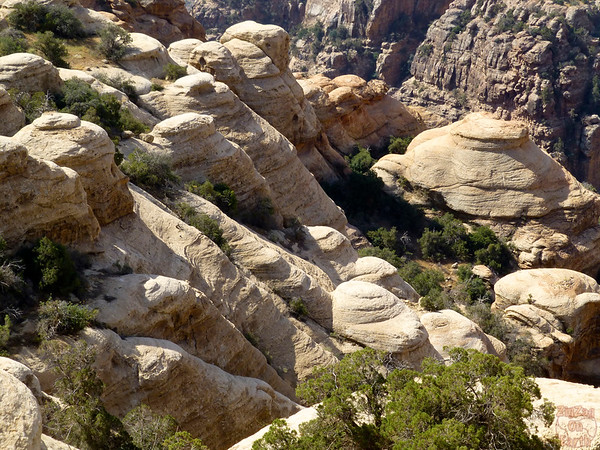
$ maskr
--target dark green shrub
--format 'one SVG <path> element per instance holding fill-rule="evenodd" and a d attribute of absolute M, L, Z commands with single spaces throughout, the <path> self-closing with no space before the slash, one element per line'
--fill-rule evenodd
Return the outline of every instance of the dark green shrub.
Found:
<path fill-rule="evenodd" d="M 19 3 L 14 6 L 13 11 L 7 16 L 7 20 L 11 26 L 17 29 L 28 32 L 51 32 L 56 35 L 63 38 L 73 38 L 82 37 L 84 34 L 83 26 L 68 7 L 61 5 L 45 5 L 37 1 L 32 0 L 24 3 Z"/>
<path fill-rule="evenodd" d="M 466 260 L 470 259 L 470 255 L 468 245 L 468 233 L 461 221 L 456 219 L 451 214 L 447 213 L 434 222 L 435 229 L 426 229 L 418 241 L 420 245 L 424 258 L 440 261 L 450 258 L 455 258 L 461 260 Z"/>
<path fill-rule="evenodd" d="M 119 61 L 124 55 L 128 45 L 132 40 L 130 34 L 126 31 L 118 26 L 113 24 L 109 24 L 98 32 L 100 40 L 98 47 L 98 51 L 109 60 L 114 61 Z"/>
<path fill-rule="evenodd" d="M 82 281 L 77 271 L 74 263 L 66 247 L 61 244 L 57 243 L 46 237 L 42 237 L 31 249 L 24 249 L 25 270 L 25 274 L 38 285 L 39 289 L 45 292 L 61 295 L 67 295 L 79 291 L 82 287 Z"/>
<path fill-rule="evenodd" d="M 47 340 L 54 338 L 57 335 L 68 335 L 75 334 L 92 323 L 96 316 L 98 311 L 83 305 L 76 304 L 62 300 L 52 300 L 51 297 L 48 301 L 40 303 L 38 310 L 39 321 L 37 330 L 42 339 Z"/>
<path fill-rule="evenodd" d="M 415 262 L 413 261 L 408 261 L 401 266 L 398 272 L 400 276 L 416 290 L 419 295 L 424 296 L 428 295 L 431 291 L 442 291 L 441 284 L 445 279 L 444 275 L 441 271 L 434 269 L 424 269 Z"/>
<path fill-rule="evenodd" d="M 4 316 L 4 321 L 2 325 L 0 325 L 0 354 L 5 351 L 6 351 L 8 343 L 10 336 L 10 334 L 12 323 L 8 314 Z"/>
<path fill-rule="evenodd" d="M 356 173 L 362 174 L 366 174 L 374 164 L 376 161 L 372 157 L 369 149 L 358 146 L 358 151 L 355 155 L 349 158 L 346 158 L 352 171 Z"/>
<path fill-rule="evenodd" d="M 176 206 L 177 213 L 183 221 L 199 230 L 218 246 L 229 257 L 231 253 L 231 249 L 226 239 L 223 235 L 223 231 L 220 227 L 218 222 L 207 215 L 203 213 L 199 213 L 190 205 L 186 203 L 178 203 Z"/>
<path fill-rule="evenodd" d="M 149 131 L 149 127 L 135 118 L 129 109 L 121 106 L 119 112 L 119 116 L 118 129 L 123 130 L 127 130 L 132 132 L 136 135 L 138 135 Z"/>
<path fill-rule="evenodd" d="M 458 272 L 457 272 L 460 283 L 465 295 L 465 299 L 469 305 L 477 301 L 482 302 L 491 302 L 492 298 L 492 295 L 486 282 L 478 276 L 474 275 L 469 265 L 462 265 L 458 267 Z"/>
<path fill-rule="evenodd" d="M 28 48 L 28 45 L 24 35 L 21 31 L 14 29 L 10 28 L 3 30 L 0 34 L 0 56 L 10 55 L 9 54 L 26 52 Z"/>
<path fill-rule="evenodd" d="M 450 309 L 454 307 L 454 303 L 450 295 L 438 288 L 434 288 L 429 291 L 427 295 L 423 296 L 420 300 L 420 305 L 425 309 L 429 311 L 438 311 L 444 309 Z"/>
<path fill-rule="evenodd" d="M 135 149 L 121 164 L 120 168 L 130 179 L 135 184 L 151 191 L 159 191 L 170 185 L 179 181 L 179 177 L 173 172 L 169 159 L 161 154 L 145 152 Z"/>
<path fill-rule="evenodd" d="M 193 437 L 189 432 L 185 431 L 178 431 L 173 435 L 165 439 L 162 444 L 162 448 L 166 450 L 209 450 L 208 447 L 203 445 L 201 439 Z"/>
<path fill-rule="evenodd" d="M 303 317 L 308 316 L 308 310 L 302 299 L 298 297 L 296 297 L 289 302 L 290 309 L 293 314 L 299 317 Z"/>
<path fill-rule="evenodd" d="M 388 146 L 388 152 L 394 154 L 403 154 L 406 152 L 407 148 L 412 141 L 414 137 L 394 137 L 390 137 L 390 142 Z"/>
<path fill-rule="evenodd" d="M 27 123 L 29 123 L 41 116 L 43 112 L 56 110 L 56 105 L 51 95 L 40 91 L 32 93 L 22 91 L 15 89 L 10 89 L 9 93 L 12 99 L 23 111 L 25 115 Z"/>
<path fill-rule="evenodd" d="M 469 237 L 469 247 L 474 256 L 476 264 L 483 264 L 491 268 L 499 274 L 505 274 L 510 271 L 513 260 L 512 254 L 508 248 L 495 234 L 489 227 L 481 226 L 473 230 Z"/>
<path fill-rule="evenodd" d="M 276 224 L 274 216 L 275 211 L 271 199 L 267 197 L 260 197 L 252 209 L 243 213 L 240 218 L 242 222 L 266 230 L 276 228 Z"/>
<path fill-rule="evenodd" d="M 52 394 L 60 398 L 61 406 L 51 400 L 46 400 L 44 407 L 44 427 L 43 432 L 58 440 L 83 449 L 94 450 L 108 449 L 113 450 L 136 450 L 129 435 L 118 418 L 108 413 L 102 404 L 101 397 L 104 387 L 102 382 L 97 376 L 92 366 L 96 356 L 84 341 L 78 341 L 72 346 L 65 346 L 58 342 L 50 342 L 45 345 L 46 355 L 57 376 Z"/>
<path fill-rule="evenodd" d="M 68 68 L 69 64 L 63 59 L 68 55 L 68 51 L 63 41 L 55 37 L 51 31 L 47 31 L 45 32 L 36 34 L 36 41 L 34 44 L 34 48 L 38 51 L 49 61 L 55 66 L 59 67 Z"/>
<path fill-rule="evenodd" d="M 168 63 L 165 67 L 165 79 L 172 81 L 176 80 L 186 75 L 187 75 L 187 69 L 185 66 L 181 66 L 172 63 Z"/>
<path fill-rule="evenodd" d="M 162 444 L 165 440 L 175 435 L 178 429 L 178 425 L 175 419 L 169 415 L 162 416 L 153 412 L 147 405 L 142 404 L 137 407 L 129 411 L 122 420 L 123 426 L 131 437 L 134 445 L 140 449 L 154 449 L 165 448 Z"/>
<path fill-rule="evenodd" d="M 373 245 L 380 248 L 387 248 L 396 252 L 398 245 L 397 231 L 396 226 L 388 229 L 381 227 L 376 230 L 371 231 L 367 232 L 367 236 Z"/>
<path fill-rule="evenodd" d="M 424 258 L 439 261 L 446 259 L 448 256 L 449 251 L 448 246 L 442 231 L 426 229 L 418 240 L 422 253 Z"/>
<path fill-rule="evenodd" d="M 218 183 L 214 185 L 209 181 L 202 183 L 195 181 L 193 181 L 185 184 L 185 188 L 190 192 L 200 196 L 204 198 L 215 205 L 224 212 L 231 215 L 237 211 L 237 199 L 234 191 L 225 183 Z"/>

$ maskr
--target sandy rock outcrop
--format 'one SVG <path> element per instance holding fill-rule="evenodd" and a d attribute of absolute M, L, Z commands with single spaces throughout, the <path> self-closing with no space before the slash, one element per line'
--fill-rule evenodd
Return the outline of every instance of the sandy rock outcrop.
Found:
<path fill-rule="evenodd" d="M 423 352 L 429 351 L 428 335 L 426 330 L 416 314 L 398 298 L 386 290 L 374 284 L 361 281 L 349 281 L 339 285 L 333 293 L 333 328 L 335 332 L 347 338 L 378 350 L 383 350 L 395 354 L 400 358 L 412 360 L 424 357 Z"/>
<path fill-rule="evenodd" d="M 4 118 L 0 125 L 0 135 L 7 136 L 11 136 L 25 125 L 25 116 L 22 110 L 14 104 L 9 94 L 4 88 L 0 88 L 0 116 Z"/>
<path fill-rule="evenodd" d="M 170 44 L 167 50 L 171 58 L 179 65 L 188 67 L 188 74 L 191 74 L 189 70 L 191 66 L 188 66 L 188 61 L 194 49 L 195 48 L 203 43 L 200 39 L 188 38 L 189 39 L 184 39 L 173 42 Z M 217 44 L 217 41 L 211 41 L 215 44 Z"/>
<path fill-rule="evenodd" d="M 402 184 L 406 179 L 412 187 L 425 190 L 429 201 L 458 215 L 492 227 L 499 234 L 509 238 L 518 251 L 518 262 L 521 267 L 565 267 L 595 273 L 600 265 L 600 255 L 595 249 L 600 243 L 600 228 L 597 223 L 600 212 L 600 197 L 583 187 L 574 177 L 530 140 L 527 128 L 523 123 L 495 120 L 484 114 L 472 114 L 463 120 L 442 128 L 423 132 L 413 141 L 405 155 L 385 155 L 372 169 L 382 178 L 389 192 L 398 194 L 404 192 Z"/>
<path fill-rule="evenodd" d="M 165 76 L 165 68 L 167 64 L 176 64 L 169 55 L 166 47 L 157 40 L 152 37 L 142 33 L 130 33 L 132 40 L 127 46 L 125 54 L 119 61 L 119 65 L 129 72 L 149 79 L 154 77 L 161 78 Z"/>
<path fill-rule="evenodd" d="M 597 383 L 600 378 L 598 353 L 599 349 L 598 334 L 600 311 L 600 287 L 595 280 L 585 274 L 565 269 L 532 269 L 515 272 L 504 277 L 497 282 L 494 287 L 496 298 L 493 307 L 503 312 L 506 318 L 531 332 L 535 339 L 534 341 L 545 354 L 551 356 L 549 369 L 552 375 L 566 379 Z"/>
<path fill-rule="evenodd" d="M 58 71 L 50 62 L 39 56 L 27 53 L 14 53 L 9 55 L 0 57 L 0 85 L 6 90 L 14 89 L 25 92 L 34 92 L 38 91 L 54 93 L 59 91 L 62 86 L 62 81 L 59 76 Z"/>
<path fill-rule="evenodd" d="M 327 225 L 341 230 L 347 222 L 343 213 L 324 192 L 316 180 L 297 157 L 293 145 L 282 135 L 238 99 L 224 83 L 216 82 L 211 74 L 203 73 L 182 77 L 161 92 L 152 92 L 140 97 L 139 104 L 163 120 L 187 112 L 195 112 L 212 116 L 217 130 L 228 140 L 240 146 L 251 158 L 257 171 L 267 180 L 273 194 L 274 206 L 284 217 L 298 217 L 305 225 Z"/>
<path fill-rule="evenodd" d="M 157 39 L 165 45 L 186 38 L 195 38 L 205 40 L 204 28 L 187 10 L 183 0 L 144 0 L 136 3 L 124 2 L 103 2 L 99 0 L 80 0 L 81 4 L 92 11 L 100 11 L 109 20 L 113 22 L 119 21 L 121 26 L 129 31 L 140 32 Z"/>
<path fill-rule="evenodd" d="M 33 450 L 40 448 L 41 443 L 42 421 L 40 409 L 36 399 L 28 387 L 7 371 L 0 370 L 0 425 L 0 441 L 3 447 L 16 449 Z"/>
<path fill-rule="evenodd" d="M 31 369 L 25 365 L 15 360 L 4 357 L 0 357 L 0 370 L 5 371 L 27 386 L 38 402 L 41 402 L 42 396 L 42 392 L 39 380 L 37 378 Z"/>
<path fill-rule="evenodd" d="M 168 341 L 141 337 L 133 337 L 122 339 L 113 331 L 86 329 L 84 337 L 96 352 L 95 370 L 105 385 L 103 400 L 108 412 L 121 415 L 143 402 L 159 414 L 171 414 L 183 429 L 202 439 L 203 443 L 215 449 L 225 448 L 277 418 L 291 415 L 299 409 L 297 405 L 286 397 L 278 393 L 266 383 L 257 379 L 231 375 L 215 366 L 189 354 L 179 346 Z"/>
<path fill-rule="evenodd" d="M 133 211 L 133 200 L 127 185 L 128 178 L 119 170 L 114 161 L 115 148 L 113 143 L 104 129 L 93 123 L 80 120 L 76 115 L 52 112 L 44 114 L 29 125 L 20 130 L 12 139 L 28 148 L 30 155 L 53 162 L 60 166 L 72 168 L 80 175 L 82 183 L 87 195 L 87 200 L 100 224 L 104 225 Z"/>
<path fill-rule="evenodd" d="M 93 268 L 108 271 L 115 262 L 130 266 L 135 273 L 159 273 L 164 276 L 188 281 L 190 285 L 204 294 L 217 308 L 221 314 L 236 326 L 241 332 L 253 337 L 259 349 L 268 353 L 271 359 L 271 364 L 283 379 L 292 385 L 310 374 L 314 366 L 336 362 L 336 358 L 317 343 L 296 325 L 289 315 L 287 305 L 255 279 L 234 265 L 213 242 L 199 231 L 176 218 L 160 204 L 141 191 L 131 186 L 134 197 L 134 214 L 123 217 L 104 227 L 97 245 L 104 250 L 94 261 Z"/>
<path fill-rule="evenodd" d="M 262 25 L 252 21 L 246 21 L 228 28 L 221 38 L 221 45 L 213 42 L 198 45 L 189 57 L 189 63 L 197 69 L 214 74 L 216 80 L 227 84 L 234 93 L 247 105 L 292 142 L 298 150 L 298 156 L 317 178 L 333 180 L 337 179 L 336 170 L 342 169 L 345 165 L 344 161 L 329 145 L 311 105 L 305 98 L 302 90 L 289 69 L 289 35 L 280 27 L 273 25 Z"/>
<path fill-rule="evenodd" d="M 447 361 L 449 357 L 448 350 L 457 347 L 468 349 L 474 349 L 480 352 L 496 355 L 507 362 L 506 355 L 506 346 L 500 341 L 492 336 L 485 334 L 477 324 L 455 311 L 451 310 L 442 310 L 440 311 L 427 313 L 421 316 L 420 320 L 427 331 L 429 337 L 429 341 L 442 357 Z"/>
<path fill-rule="evenodd" d="M 46 236 L 64 243 L 92 240 L 99 234 L 100 228 L 97 220 L 87 202 L 87 197 L 80 177 L 74 170 L 60 167 L 53 163 L 30 156 L 25 147 L 6 137 L 0 137 L 0 214 L 3 219 L 0 223 L 0 233 L 10 246 L 17 246 L 24 241 Z"/>
<path fill-rule="evenodd" d="M 358 142 L 363 146 L 377 147 L 385 144 L 391 136 L 415 136 L 426 128 L 419 114 L 414 110 L 407 107 L 388 93 L 388 86 L 380 80 L 372 80 L 368 82 L 358 76 L 352 75 L 341 76 L 331 79 L 321 75 L 316 75 L 310 78 L 298 80 L 307 99 L 312 105 L 319 120 L 322 124 L 329 141 L 338 150 L 347 154 L 351 152 Z"/>
<path fill-rule="evenodd" d="M 141 139 L 133 139 L 124 143 L 121 151 L 126 154 L 134 148 L 139 148 L 167 156 L 176 172 L 184 182 L 209 180 L 213 184 L 224 183 L 231 187 L 236 195 L 240 209 L 249 213 L 267 199 L 272 202 L 273 194 L 264 177 L 257 172 L 251 159 L 238 145 L 229 141 L 217 130 L 212 116 L 193 113 L 185 113 L 164 120 L 156 125 L 149 134 L 152 138 L 150 143 Z M 282 217 L 274 217 L 275 223 L 282 223 Z"/>
<path fill-rule="evenodd" d="M 278 376 L 274 369 L 269 366 L 263 354 L 250 343 L 234 325 L 223 317 L 212 302 L 202 293 L 192 288 L 187 282 L 158 275 L 132 274 L 102 280 L 98 287 L 102 294 L 92 303 L 99 311 L 97 319 L 123 336 L 142 336 L 168 340 L 179 345 L 190 354 L 218 367 L 231 374 L 261 379 L 278 391 L 290 397 L 294 396 L 294 390 Z"/>

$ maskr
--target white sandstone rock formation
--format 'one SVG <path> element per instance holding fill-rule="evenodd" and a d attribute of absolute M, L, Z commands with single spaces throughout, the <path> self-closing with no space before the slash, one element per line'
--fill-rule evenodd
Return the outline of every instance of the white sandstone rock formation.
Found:
<path fill-rule="evenodd" d="M 62 81 L 59 76 L 58 71 L 50 62 L 39 56 L 27 53 L 14 53 L 9 55 L 0 57 L 0 85 L 6 90 L 14 89 L 25 92 L 35 92 L 37 91 L 54 93 L 60 90 L 62 86 Z"/>
<path fill-rule="evenodd" d="M 98 222 L 87 202 L 87 198 L 80 176 L 72 169 L 60 167 L 53 163 L 30 156 L 25 147 L 6 137 L 0 137 L 0 214 L 3 218 L 0 222 L 0 235 L 12 246 L 16 246 L 26 240 L 32 240 L 43 236 L 47 236 L 64 243 L 83 241 L 90 241 L 98 236 L 100 229 Z"/>
<path fill-rule="evenodd" d="M 411 186 L 426 191 L 431 201 L 458 214 L 490 226 L 511 240 L 518 252 L 519 265 L 524 268 L 554 266 L 594 272 L 600 265 L 600 253 L 594 250 L 600 243 L 600 197 L 585 188 L 565 169 L 531 141 L 526 126 L 518 122 L 499 121 L 478 113 L 446 127 L 424 132 L 413 141 L 405 155 L 386 155 L 372 168 L 383 180 L 388 190 L 396 194 L 404 192 L 402 185 L 407 179 Z"/>
<path fill-rule="evenodd" d="M 61 166 L 73 169 L 80 175 L 83 186 L 87 194 L 87 200 L 100 224 L 105 225 L 118 218 L 131 212 L 133 208 L 133 200 L 127 185 L 127 178 L 114 163 L 115 147 L 105 130 L 93 123 L 80 120 L 76 115 L 52 112 L 44 114 L 29 125 L 23 128 L 14 136 L 13 140 L 26 146 L 29 150 L 30 155 L 53 162 Z"/>
<path fill-rule="evenodd" d="M 165 46 L 156 39 L 141 33 L 129 33 L 133 41 L 127 45 L 126 53 L 119 61 L 119 65 L 133 74 L 148 78 L 162 78 L 165 74 L 165 68 L 167 64 L 176 64 L 169 55 Z"/>
<path fill-rule="evenodd" d="M 5 89 L 0 87 L 0 115 L 3 119 L 0 125 L 0 135 L 7 136 L 11 136 L 25 125 L 25 115 L 13 102 L 9 94 Z"/>

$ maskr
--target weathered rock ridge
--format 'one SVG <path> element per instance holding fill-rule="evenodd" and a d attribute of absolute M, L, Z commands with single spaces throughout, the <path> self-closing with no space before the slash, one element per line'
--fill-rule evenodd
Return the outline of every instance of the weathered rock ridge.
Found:
<path fill-rule="evenodd" d="M 438 207 L 452 211 L 458 216 L 489 225 L 515 245 L 520 267 L 567 267 L 596 274 L 600 263 L 595 249 L 600 237 L 598 218 L 600 214 L 600 197 L 583 187 L 574 177 L 529 139 L 527 127 L 521 123 L 496 120 L 481 114 L 473 114 L 463 120 L 449 126 L 424 132 L 413 141 L 405 155 L 386 155 L 372 169 L 383 179 L 389 192 L 400 194 L 404 192 L 402 180 L 407 180 L 413 188 L 424 190 L 429 200 Z"/>

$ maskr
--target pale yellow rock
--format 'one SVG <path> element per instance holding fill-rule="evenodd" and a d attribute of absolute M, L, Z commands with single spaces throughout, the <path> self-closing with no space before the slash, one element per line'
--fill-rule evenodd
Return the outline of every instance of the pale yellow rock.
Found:
<path fill-rule="evenodd" d="M 38 92 L 36 91 L 55 93 L 61 89 L 63 84 L 59 76 L 58 71 L 51 63 L 39 56 L 27 53 L 14 53 L 9 55 L 0 57 L 0 85 L 6 90 L 14 89 L 25 92 Z"/>
<path fill-rule="evenodd" d="M 4 357 L 0 357 L 0 369 L 8 373 L 27 386 L 38 402 L 41 402 L 42 396 L 42 392 L 39 380 L 37 378 L 31 369 L 25 365 L 13 359 Z"/>
<path fill-rule="evenodd" d="M 404 155 L 385 155 L 372 168 L 383 180 L 389 193 L 401 194 L 406 180 L 414 187 L 424 190 L 431 201 L 458 214 L 467 215 L 494 228 L 502 234 L 510 237 L 518 252 L 520 267 L 566 267 L 578 270 L 594 272 L 600 265 L 600 254 L 594 250 L 600 243 L 600 228 L 597 221 L 600 214 L 600 196 L 586 189 L 559 164 L 529 140 L 527 127 L 522 123 L 496 120 L 487 115 L 479 113 L 470 115 L 463 120 L 438 130 L 431 130 L 418 136 Z"/>
<path fill-rule="evenodd" d="M 422 315 L 420 319 L 429 336 L 429 341 L 445 360 L 449 359 L 448 350 L 457 347 L 468 349 L 474 349 L 480 352 L 495 355 L 506 361 L 506 346 L 501 342 L 491 336 L 486 335 L 477 324 L 455 311 L 451 310 L 443 310 Z"/>
<path fill-rule="evenodd" d="M 38 450 L 41 444 L 42 420 L 39 406 L 33 394 L 23 383 L 6 371 L 0 369 L 0 442 L 3 448 L 21 450 Z"/>
<path fill-rule="evenodd" d="M 41 441 L 41 445 L 40 450 L 78 450 L 72 446 L 56 440 L 53 438 L 42 433 Z"/>
<path fill-rule="evenodd" d="M 61 166 L 73 169 L 80 175 L 83 186 L 87 194 L 87 200 L 100 224 L 104 225 L 133 211 L 133 200 L 127 186 L 127 177 L 119 170 L 114 161 L 115 147 L 105 130 L 95 124 L 80 120 L 76 115 L 52 112 L 44 114 L 29 125 L 20 130 L 12 139 L 26 146 L 32 156 L 53 162 Z"/>
<path fill-rule="evenodd" d="M 272 191 L 275 209 L 285 217 L 298 217 L 305 225 L 326 225 L 342 230 L 346 222 L 345 216 L 324 192 L 314 178 L 297 157 L 293 145 L 282 135 L 240 101 L 226 85 L 215 81 L 211 74 L 202 73 L 181 78 L 160 92 L 152 92 L 140 97 L 139 104 L 163 120 L 187 112 L 195 112 L 210 115 L 214 118 L 216 128 L 226 139 L 239 145 L 251 158 L 257 171 L 266 179 Z"/>
<path fill-rule="evenodd" d="M 384 260 L 376 257 L 367 256 L 356 259 L 352 280 L 369 282 L 380 286 L 388 290 L 399 298 L 413 302 L 418 302 L 420 297 L 413 287 L 404 281 L 400 276 L 396 267 Z"/>
<path fill-rule="evenodd" d="M 25 115 L 13 102 L 9 94 L 5 89 L 0 87 L 0 115 L 3 119 L 0 125 L 0 135 L 7 136 L 11 136 L 25 125 Z"/>
<path fill-rule="evenodd" d="M 100 228 L 97 220 L 87 202 L 87 197 L 79 175 L 71 169 L 60 167 L 53 163 L 29 156 L 25 147 L 5 137 L 0 137 L 0 214 L 3 219 L 0 223 L 0 234 L 12 246 L 17 246 L 24 241 L 46 236 L 64 243 L 69 243 L 93 240 L 98 235 Z"/>
<path fill-rule="evenodd" d="M 144 275 L 131 274 L 102 280 L 99 286 L 102 293 L 91 305 L 99 310 L 97 319 L 121 335 L 130 336 L 142 336 L 168 340 L 179 345 L 190 354 L 218 367 L 231 374 L 262 379 L 280 392 L 288 396 L 294 396 L 294 390 L 279 377 L 269 365 L 261 352 L 250 344 L 240 331 L 235 328 L 233 324 L 224 318 L 206 296 L 191 287 L 187 282 L 158 275 Z"/>
<path fill-rule="evenodd" d="M 105 384 L 103 401 L 110 413 L 122 415 L 142 402 L 161 415 L 170 414 L 176 419 L 180 427 L 198 437 L 211 448 L 224 449 L 276 418 L 291 415 L 299 409 L 298 405 L 276 391 L 266 383 L 258 379 L 234 376 L 189 354 L 179 346 L 168 341 L 141 337 L 133 337 L 122 339 L 113 331 L 85 329 L 84 338 L 96 351 L 95 369 L 99 377 Z"/>
<path fill-rule="evenodd" d="M 406 355 L 426 345 L 428 334 L 416 314 L 409 309 L 402 301 L 388 291 L 374 284 L 361 281 L 349 281 L 339 285 L 333 293 L 333 328 L 335 332 L 347 338 L 378 350 L 382 350 L 402 355 Z"/>
<path fill-rule="evenodd" d="M 98 245 L 104 252 L 98 255 L 94 268 L 108 270 L 116 261 L 128 265 L 137 273 L 159 273 L 165 276 L 188 281 L 192 287 L 199 290 L 217 307 L 221 314 L 243 332 L 253 336 L 258 342 L 259 349 L 269 353 L 272 365 L 284 380 L 293 385 L 310 374 L 314 366 L 336 362 L 336 358 L 294 325 L 288 316 L 288 307 L 281 299 L 270 292 L 257 280 L 248 276 L 234 265 L 213 242 L 196 229 L 187 225 L 172 215 L 160 204 L 136 188 L 131 186 L 135 201 L 134 214 L 121 218 L 105 227 L 98 241 Z"/>
<path fill-rule="evenodd" d="M 200 71 L 210 73 L 218 80 L 230 86 L 236 86 L 241 80 L 241 70 L 237 61 L 228 48 L 222 44 L 216 41 L 209 41 L 198 45 L 191 51 L 188 60 L 189 64 Z"/>
<path fill-rule="evenodd" d="M 115 67 L 99 67 L 94 69 L 93 76 L 98 80 L 106 81 L 110 84 L 114 84 L 118 86 L 120 84 L 126 84 L 132 88 L 133 92 L 137 95 L 142 95 L 150 92 L 152 85 L 151 81 L 149 79 L 142 76 L 134 75 L 123 69 Z"/>
<path fill-rule="evenodd" d="M 167 50 L 171 58 L 178 64 L 182 66 L 187 66 L 189 62 L 190 57 L 194 49 L 195 48 L 204 43 L 200 40 L 195 38 L 190 38 L 172 42 L 169 46 Z"/>
<path fill-rule="evenodd" d="M 162 78 L 165 74 L 165 69 L 166 65 L 175 63 L 169 55 L 165 46 L 156 39 L 145 34 L 135 32 L 130 34 L 132 40 L 127 46 L 125 54 L 119 61 L 119 65 L 131 73 L 148 78 Z"/>

